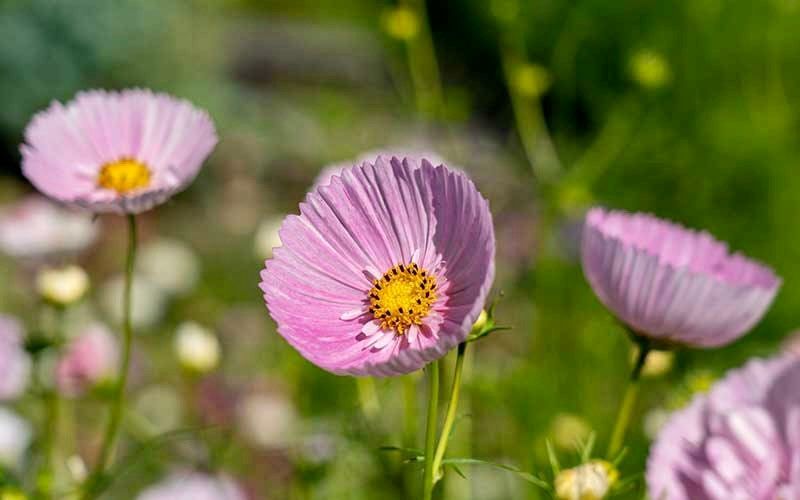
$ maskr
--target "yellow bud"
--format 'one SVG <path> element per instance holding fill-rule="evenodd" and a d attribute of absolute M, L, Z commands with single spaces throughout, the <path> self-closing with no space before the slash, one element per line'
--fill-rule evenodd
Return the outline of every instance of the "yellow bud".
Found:
<path fill-rule="evenodd" d="M 383 28 L 389 36 L 399 40 L 407 41 L 413 39 L 418 35 L 420 28 L 420 22 L 418 17 L 414 11 L 410 8 L 405 6 L 397 6 L 389 9 L 385 11 L 382 17 L 382 22 Z"/>
<path fill-rule="evenodd" d="M 14 488 L 4 488 L 0 493 L 0 500 L 27 500 L 26 495 L 22 492 Z"/>
<path fill-rule="evenodd" d="M 612 487 L 618 479 L 618 472 L 612 464 L 603 460 L 593 460 L 579 466 L 561 471 L 556 477 L 554 483 L 557 500 L 601 500 L 606 497 Z"/>
<path fill-rule="evenodd" d="M 559 413 L 554 418 L 550 426 L 550 430 L 549 434 L 554 445 L 561 450 L 574 450 L 579 443 L 586 441 L 591 433 L 591 428 L 585 419 L 579 416 L 567 413 Z"/>
<path fill-rule="evenodd" d="M 630 63 L 630 69 L 633 79 L 643 87 L 650 89 L 655 89 L 660 88 L 669 83 L 671 79 L 671 71 L 668 63 L 664 57 L 659 53 L 651 50 L 640 50 L 632 56 Z"/>
<path fill-rule="evenodd" d="M 551 77 L 547 69 L 539 65 L 531 63 L 519 63 L 513 68 L 511 76 L 511 83 L 515 91 L 522 96 L 530 98 L 539 98 L 547 91 L 551 84 Z"/>
<path fill-rule="evenodd" d="M 674 352 L 668 351 L 653 350 L 648 355 L 642 370 L 642 376 L 655 378 L 664 375 L 670 371 L 674 362 Z M 631 354 L 632 363 L 635 362 L 638 353 L 638 349 L 632 349 Z"/>
<path fill-rule="evenodd" d="M 36 280 L 37 291 L 43 299 L 58 305 L 68 305 L 80 300 L 89 288 L 89 278 L 86 272 L 82 268 L 73 265 L 62 268 L 45 268 L 38 273 Z"/>

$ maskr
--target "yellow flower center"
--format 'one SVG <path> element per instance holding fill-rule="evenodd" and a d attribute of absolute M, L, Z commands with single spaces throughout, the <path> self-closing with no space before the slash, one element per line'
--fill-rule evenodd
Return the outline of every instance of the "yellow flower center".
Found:
<path fill-rule="evenodd" d="M 369 293 L 370 305 L 370 311 L 376 320 L 379 320 L 383 329 L 393 329 L 399 335 L 404 334 L 412 324 L 420 325 L 429 312 L 436 299 L 435 291 L 437 286 L 436 278 L 413 262 L 406 265 L 401 264 L 390 269 L 381 277 L 373 282 L 373 286 Z"/>
<path fill-rule="evenodd" d="M 125 194 L 135 190 L 145 188 L 150 184 L 151 178 L 151 172 L 145 165 L 135 160 L 127 158 L 124 158 L 118 161 L 109 163 L 102 167 L 98 176 L 97 182 L 100 187 L 116 191 L 121 194 Z"/>

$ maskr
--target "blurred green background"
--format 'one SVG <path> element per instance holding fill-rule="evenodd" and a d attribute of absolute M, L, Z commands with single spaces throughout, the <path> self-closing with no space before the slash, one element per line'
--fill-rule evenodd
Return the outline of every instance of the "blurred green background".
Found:
<path fill-rule="evenodd" d="M 142 217 L 144 244 L 166 236 L 184 242 L 199 259 L 199 280 L 186 294 L 173 298 L 137 333 L 132 406 L 142 414 L 130 417 L 124 434 L 129 453 L 159 430 L 195 429 L 140 452 L 113 484 L 107 498 L 128 498 L 175 466 L 222 469 L 243 482 L 255 499 L 415 498 L 421 473 L 398 455 L 377 451 L 381 445 L 399 445 L 422 426 L 424 382 L 418 375 L 416 421 L 406 410 L 401 379 L 375 380 L 377 403 L 351 379 L 332 376 L 307 363 L 277 335 L 256 286 L 271 229 L 283 215 L 294 212 L 319 170 L 327 164 L 350 161 L 367 150 L 432 151 L 468 172 L 491 203 L 498 238 L 497 321 L 514 328 L 473 344 L 468 354 L 465 397 L 450 453 L 509 464 L 548 477 L 545 439 L 554 441 L 563 465 L 578 463 L 572 442 L 594 428 L 600 452 L 605 447 L 630 365 L 629 341 L 583 280 L 578 253 L 582 213 L 593 204 L 651 212 L 712 233 L 732 246 L 775 267 L 785 284 L 766 318 L 745 338 L 722 350 L 677 352 L 671 370 L 647 378 L 621 472 L 639 481 L 624 498 L 641 498 L 641 476 L 649 442 L 645 427 L 748 357 L 773 353 L 796 326 L 800 297 L 800 240 L 794 233 L 800 200 L 800 4 L 795 0 L 766 0 L 761 2 L 601 0 L 408 0 L 402 4 L 372 0 L 92 1 L 5 0 L 0 3 L 0 161 L 0 198 L 9 203 L 32 189 L 20 176 L 18 146 L 28 119 L 52 99 L 69 100 L 79 89 L 141 86 L 174 93 L 210 110 L 222 141 L 191 189 Z M 463 479 L 449 471 L 441 498 L 510 499 L 546 498 L 544 492 L 504 471 L 466 465 Z M 223 342 L 223 362 L 216 372 L 199 379 L 181 375 L 171 350 L 175 327 L 188 319 L 212 328 Z M 104 283 L 122 269 L 124 220 L 102 216 L 102 241 L 80 260 L 93 277 L 93 295 L 85 312 L 103 317 Z M 33 321 L 37 304 L 28 273 L 11 259 L 0 259 L 0 309 Z M 77 449 L 90 456 L 103 415 L 98 400 L 76 402 Z M 23 401 L 19 406 L 36 420 L 35 404 Z"/>

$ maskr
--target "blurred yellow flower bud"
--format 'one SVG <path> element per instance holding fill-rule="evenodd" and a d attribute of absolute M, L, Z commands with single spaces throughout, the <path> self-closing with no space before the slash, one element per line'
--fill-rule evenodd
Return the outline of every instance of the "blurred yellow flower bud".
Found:
<path fill-rule="evenodd" d="M 36 278 L 36 287 L 38 292 L 42 298 L 52 303 L 59 305 L 69 305 L 81 299 L 87 291 L 89 287 L 89 278 L 86 272 L 82 268 L 73 265 L 62 268 L 44 268 L 38 274 Z"/>
<path fill-rule="evenodd" d="M 593 460 L 579 466 L 561 471 L 556 477 L 554 483 L 557 500 L 599 500 L 604 499 L 618 478 L 618 472 L 612 464 L 603 460 Z"/>
<path fill-rule="evenodd" d="M 650 89 L 655 89 L 660 88 L 669 83 L 671 79 L 671 71 L 668 62 L 660 53 L 650 50 L 643 49 L 635 53 L 632 57 L 630 63 L 630 69 L 633 79 L 643 87 Z"/>
<path fill-rule="evenodd" d="M 8 487 L 10 488 L 5 488 L 0 491 L 0 500 L 27 500 L 27 496 L 24 493 L 17 489 Z"/>
<path fill-rule="evenodd" d="M 587 421 L 581 417 L 570 413 L 559 413 L 554 418 L 550 426 L 550 430 L 549 435 L 556 448 L 563 450 L 575 450 L 578 444 L 586 441 L 591 433 L 591 428 Z"/>
<path fill-rule="evenodd" d="M 522 96 L 530 98 L 539 98 L 548 90 L 551 84 L 551 76 L 547 69 L 539 65 L 526 62 L 517 64 L 512 70 L 511 79 L 511 84 L 516 92 Z"/>
<path fill-rule="evenodd" d="M 654 378 L 662 376 L 670 371 L 674 362 L 674 352 L 668 351 L 652 350 L 648 355 L 642 370 L 642 376 Z M 638 349 L 631 349 L 631 363 L 634 363 L 638 354 Z"/>
<path fill-rule="evenodd" d="M 398 6 L 386 10 L 382 17 L 382 25 L 387 34 L 393 38 L 400 40 L 407 41 L 413 39 L 418 35 L 420 28 L 420 21 L 417 15 L 411 8 L 404 6 Z"/>
<path fill-rule="evenodd" d="M 220 346 L 217 338 L 210 330 L 194 322 L 186 322 L 178 326 L 175 339 L 175 351 L 181 365 L 185 368 L 198 373 L 205 373 L 211 371 L 218 365 L 220 356 Z"/>

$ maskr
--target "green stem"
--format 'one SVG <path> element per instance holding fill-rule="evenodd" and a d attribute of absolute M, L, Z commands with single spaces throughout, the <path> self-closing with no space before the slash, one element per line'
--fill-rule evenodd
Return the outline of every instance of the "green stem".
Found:
<path fill-rule="evenodd" d="M 437 427 L 439 388 L 439 367 L 437 362 L 433 362 L 428 365 L 429 381 L 429 397 L 426 430 L 425 463 L 423 481 L 423 500 L 431 500 L 435 482 L 434 477 L 434 470 L 432 458 L 435 452 L 435 446 Z"/>
<path fill-rule="evenodd" d="M 621 450 L 628 425 L 629 425 L 638 394 L 640 376 L 647 357 L 651 349 L 649 343 L 645 340 L 638 340 L 638 355 L 629 380 L 612 434 L 607 453 L 607 457 L 612 461 Z"/>
<path fill-rule="evenodd" d="M 418 35 L 407 42 L 407 51 L 410 74 L 414 88 L 418 111 L 423 114 L 436 118 L 441 118 L 444 108 L 442 85 L 436 56 L 427 15 L 425 0 L 405 0 L 406 4 L 413 9 L 420 23 L 420 29 Z"/>
<path fill-rule="evenodd" d="M 467 344 L 465 342 L 458 345 L 456 364 L 451 389 L 450 399 L 445 419 L 433 461 L 434 479 L 436 482 L 442 477 L 441 464 L 447 448 L 449 438 L 454 424 L 458 406 L 464 359 Z"/>
<path fill-rule="evenodd" d="M 124 285 L 122 326 L 123 334 L 123 343 L 121 365 L 111 404 L 109 420 L 104 435 L 99 457 L 91 474 L 87 480 L 86 487 L 83 496 L 83 500 L 91 500 L 99 494 L 98 487 L 103 478 L 104 473 L 111 461 L 123 413 L 125 393 L 130 362 L 130 355 L 132 342 L 131 303 L 133 277 L 137 240 L 136 220 L 132 213 L 127 216 L 129 233 Z"/>
<path fill-rule="evenodd" d="M 55 479 L 55 472 L 57 441 L 59 433 L 60 397 L 56 387 L 46 387 L 44 391 L 43 398 L 45 418 L 42 441 L 43 459 L 42 467 L 37 478 L 37 489 L 41 498 L 53 498 L 53 487 Z M 65 319 L 65 308 L 60 306 L 53 309 L 54 314 L 51 318 L 56 322 L 49 328 L 52 336 L 50 340 L 57 346 L 61 344 L 63 337 L 63 327 Z"/>

